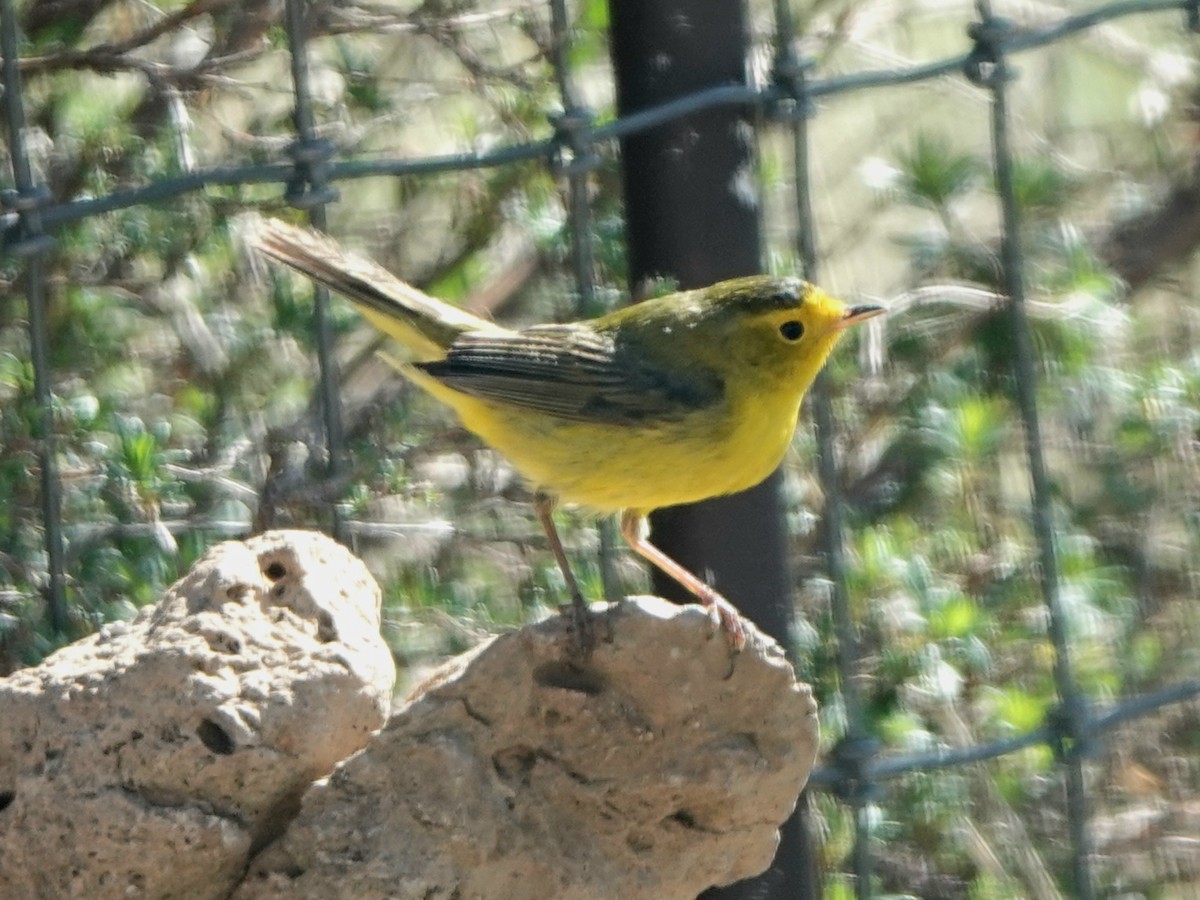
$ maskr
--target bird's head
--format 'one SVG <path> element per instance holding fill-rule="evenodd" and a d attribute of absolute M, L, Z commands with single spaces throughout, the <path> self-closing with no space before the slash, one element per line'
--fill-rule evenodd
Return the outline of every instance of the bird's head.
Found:
<path fill-rule="evenodd" d="M 776 381 L 794 391 L 807 390 L 840 337 L 850 327 L 885 312 L 882 307 L 870 305 L 850 306 L 801 279 L 752 276 L 718 283 L 697 292 L 695 303 L 713 338 L 715 354 L 713 359 L 737 360 L 736 366 L 767 382 Z"/>

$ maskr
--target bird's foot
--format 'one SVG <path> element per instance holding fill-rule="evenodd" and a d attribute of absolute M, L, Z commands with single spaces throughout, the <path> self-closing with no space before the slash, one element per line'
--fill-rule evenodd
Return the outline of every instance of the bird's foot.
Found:
<path fill-rule="evenodd" d="M 596 642 L 594 622 L 588 606 L 581 593 L 573 592 L 569 609 L 564 611 L 570 617 L 571 637 L 570 649 L 573 655 L 586 658 L 592 653 Z"/>
<path fill-rule="evenodd" d="M 705 590 L 699 594 L 698 599 L 707 610 L 713 625 L 713 635 L 719 630 L 724 631 L 732 653 L 740 653 L 746 644 L 746 635 L 740 614 L 733 604 L 711 587 L 705 586 Z"/>

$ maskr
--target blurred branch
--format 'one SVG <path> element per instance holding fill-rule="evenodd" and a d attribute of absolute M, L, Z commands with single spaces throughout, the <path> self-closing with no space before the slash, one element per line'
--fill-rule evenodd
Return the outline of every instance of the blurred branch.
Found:
<path fill-rule="evenodd" d="M 66 52 L 37 57 L 27 57 L 20 62 L 25 74 L 40 74 L 64 70 L 89 70 L 104 74 L 123 72 L 140 72 L 153 82 L 174 84 L 183 87 L 198 87 L 210 84 L 236 83 L 219 74 L 219 70 L 251 61 L 261 55 L 267 48 L 249 48 L 222 56 L 210 56 L 195 66 L 179 66 L 134 56 L 124 52 L 114 52 L 102 45 L 88 50 Z"/>
<path fill-rule="evenodd" d="M 414 21 L 411 12 L 400 14 L 366 3 L 355 6 L 332 7 L 327 10 L 328 20 L 323 24 L 322 34 L 335 35 L 369 32 L 376 34 L 416 33 L 422 30 L 422 24 Z M 439 26 L 462 30 L 490 26 L 498 22 L 512 21 L 518 13 L 529 9 L 525 4 L 485 11 L 479 11 L 441 18 Z"/>
<path fill-rule="evenodd" d="M 226 496 L 251 506 L 257 502 L 257 494 L 254 489 L 242 482 L 229 477 L 227 473 L 229 466 L 197 468 L 168 463 L 163 465 L 163 472 L 183 482 L 200 483 L 207 486 L 219 488 Z"/>
<path fill-rule="evenodd" d="M 1115 225 L 1099 245 L 1100 257 L 1128 286 L 1132 294 L 1171 268 L 1186 261 L 1200 246 L 1200 185 L 1193 179 L 1173 187 L 1158 206 L 1140 215 Z"/>
<path fill-rule="evenodd" d="M 248 16 L 246 6 L 257 7 L 263 4 L 240 5 L 233 0 L 195 0 L 191 4 L 163 18 L 122 41 L 106 42 L 81 50 L 60 51 L 42 56 L 22 58 L 19 62 L 22 72 L 27 75 L 67 69 L 87 69 L 105 73 L 136 71 L 161 82 L 196 85 L 212 79 L 214 72 L 249 60 L 260 54 L 263 48 L 252 48 L 244 27 L 240 29 L 235 49 L 228 46 L 221 50 L 215 44 L 196 66 L 180 66 L 132 55 L 132 51 L 140 49 L 198 17 L 216 14 L 228 7 L 238 8 L 242 20 Z M 269 23 L 264 23 L 258 34 L 262 32 Z"/>
<path fill-rule="evenodd" d="M 47 68 L 62 68 L 93 67 L 85 63 L 81 66 L 76 64 L 90 59 L 107 60 L 122 57 L 129 52 L 143 47 L 194 18 L 212 13 L 224 7 L 234 5 L 234 0 L 195 0 L 191 4 L 173 13 L 164 16 L 154 24 L 121 41 L 101 43 L 85 50 L 56 53 L 48 56 L 27 58 L 20 61 L 22 71 L 26 73 L 43 71 Z"/>
<path fill-rule="evenodd" d="M 486 62 L 463 38 L 459 30 L 439 21 L 429 22 L 417 21 L 416 28 L 418 33 L 430 38 L 453 55 L 475 81 L 499 81 L 514 84 L 527 91 L 534 91 L 538 86 L 521 74 L 519 70 L 531 60 L 523 60 L 504 67 L 493 66 Z"/>

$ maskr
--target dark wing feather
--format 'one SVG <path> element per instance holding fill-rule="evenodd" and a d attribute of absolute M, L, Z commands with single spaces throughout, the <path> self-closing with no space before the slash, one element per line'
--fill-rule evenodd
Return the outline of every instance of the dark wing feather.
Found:
<path fill-rule="evenodd" d="M 681 418 L 686 413 L 718 402 L 723 394 L 723 382 L 714 372 L 695 370 L 688 372 L 669 372 L 613 338 L 577 324 L 537 326 L 511 334 L 468 333 L 459 337 L 450 347 L 444 359 L 415 365 L 450 388 L 470 395 L 571 420 L 630 425 Z"/>

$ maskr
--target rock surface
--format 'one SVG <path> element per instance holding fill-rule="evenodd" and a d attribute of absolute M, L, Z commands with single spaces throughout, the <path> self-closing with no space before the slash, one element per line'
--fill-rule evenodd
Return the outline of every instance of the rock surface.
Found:
<path fill-rule="evenodd" d="M 413 898 L 603 900 L 692 900 L 702 889 L 757 874 L 769 865 L 778 840 L 777 828 L 790 812 L 813 763 L 817 745 L 816 706 L 806 686 L 798 685 L 778 646 L 750 628 L 748 645 L 731 669 L 726 640 L 711 635 L 709 620 L 698 607 L 680 607 L 652 598 L 637 598 L 607 614 L 608 636 L 587 660 L 571 658 L 564 620 L 557 618 L 490 641 L 433 676 L 364 749 L 311 789 L 285 835 L 256 858 L 235 896 L 240 900 L 276 898 Z"/>
<path fill-rule="evenodd" d="M 0 680 L 0 898 L 20 900 L 51 898 L 321 898 L 411 898 L 605 900 L 690 900 L 708 886 L 736 881 L 765 869 L 816 753 L 815 704 L 774 643 L 749 628 L 747 648 L 731 665 L 727 643 L 700 609 L 643 597 L 595 614 L 601 641 L 586 659 L 573 652 L 566 620 L 559 617 L 492 640 L 436 672 L 382 730 L 394 677 L 392 660 L 379 635 L 379 591 L 361 563 L 329 539 L 308 532 L 276 532 L 215 547 L 154 608 L 57 653 L 40 666 Z"/>
<path fill-rule="evenodd" d="M 344 548 L 313 532 L 273 532 L 242 542 L 223 543 L 210 550 L 158 605 L 56 653 L 41 665 L 0 680 L 0 895 L 13 898 L 227 898 L 255 850 L 289 821 L 308 785 L 364 744 L 386 718 L 394 676 L 393 660 L 379 634 L 379 590 L 363 565 Z"/>

